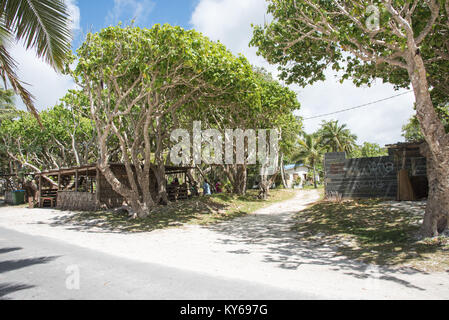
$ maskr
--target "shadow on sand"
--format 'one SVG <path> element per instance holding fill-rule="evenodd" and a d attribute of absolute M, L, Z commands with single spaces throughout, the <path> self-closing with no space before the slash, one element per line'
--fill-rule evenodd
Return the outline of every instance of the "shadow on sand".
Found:
<path fill-rule="evenodd" d="M 227 252 L 235 254 L 250 254 L 251 246 L 256 245 L 263 253 L 263 262 L 273 264 L 280 268 L 288 270 L 297 270 L 302 265 L 314 265 L 329 266 L 332 271 L 341 271 L 345 274 L 360 279 L 378 279 L 392 281 L 403 286 L 423 291 L 423 289 L 397 277 L 401 275 L 408 275 L 423 272 L 410 268 L 404 268 L 398 269 L 378 266 L 375 273 L 371 272 L 373 266 L 364 263 L 349 259 L 339 253 L 338 248 L 334 243 L 326 241 L 317 241 L 305 240 L 298 232 L 292 231 L 293 222 L 292 215 L 298 211 L 293 211 L 270 215 L 253 215 L 237 218 L 230 221 L 205 227 L 224 236 L 219 240 L 219 244 L 227 244 L 248 247 L 248 249 L 232 250 Z"/>

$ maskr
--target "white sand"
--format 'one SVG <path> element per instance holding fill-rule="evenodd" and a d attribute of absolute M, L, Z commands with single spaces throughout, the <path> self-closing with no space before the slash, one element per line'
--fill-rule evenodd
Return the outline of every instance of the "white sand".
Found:
<path fill-rule="evenodd" d="M 324 244 L 302 241 L 298 234 L 290 231 L 292 225 L 291 216 L 319 198 L 318 192 L 314 190 L 299 191 L 293 199 L 264 208 L 251 215 L 209 226 L 188 226 L 143 233 L 110 233 L 96 227 L 62 224 L 56 222 L 73 213 L 43 209 L 30 209 L 7 207 L 0 208 L 0 226 L 33 235 L 45 236 L 106 253 L 131 259 L 185 269 L 221 277 L 242 279 L 316 295 L 331 299 L 389 299 L 393 298 L 406 299 L 449 299 L 449 272 L 426 274 L 412 270 L 381 268 L 352 261 L 336 254 L 336 249 Z"/>

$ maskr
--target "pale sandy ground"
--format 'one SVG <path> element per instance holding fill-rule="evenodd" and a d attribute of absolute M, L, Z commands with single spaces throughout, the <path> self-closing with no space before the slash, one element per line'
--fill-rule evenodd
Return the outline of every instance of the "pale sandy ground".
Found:
<path fill-rule="evenodd" d="M 272 205 L 247 216 L 210 226 L 187 226 L 144 233 L 117 233 L 107 232 L 94 226 L 77 226 L 58 223 L 72 213 L 45 209 L 30 209 L 6 207 L 0 208 L 0 226 L 33 235 L 47 236 L 80 246 L 127 258 L 146 262 L 150 262 L 227 278 L 235 278 L 302 292 L 328 299 L 449 299 L 449 273 L 423 273 L 408 269 L 397 270 L 358 263 L 335 255 L 335 249 L 325 244 L 313 244 L 301 240 L 299 235 L 291 231 L 291 215 L 319 199 L 318 191 L 299 191 L 293 199 Z"/>

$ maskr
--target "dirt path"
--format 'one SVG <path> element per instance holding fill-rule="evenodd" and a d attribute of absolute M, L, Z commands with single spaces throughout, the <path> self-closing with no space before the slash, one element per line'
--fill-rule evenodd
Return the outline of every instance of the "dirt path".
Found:
<path fill-rule="evenodd" d="M 352 261 L 336 254 L 336 248 L 324 243 L 312 243 L 305 241 L 296 233 L 291 231 L 292 223 L 291 216 L 320 198 L 316 190 L 298 191 L 293 199 L 267 207 L 247 216 L 209 226 L 187 226 L 179 228 L 154 231 L 149 233 L 108 233 L 93 226 L 81 228 L 77 226 L 51 224 L 69 213 L 52 210 L 0 208 L 0 226 L 22 232 L 56 238 L 80 246 L 136 260 L 155 263 L 227 278 L 242 279 L 285 289 L 295 290 L 322 298 L 337 299 L 389 299 L 393 298 L 408 299 L 449 299 L 449 274 L 445 273 L 424 274 L 409 270 L 396 270 L 368 265 Z"/>

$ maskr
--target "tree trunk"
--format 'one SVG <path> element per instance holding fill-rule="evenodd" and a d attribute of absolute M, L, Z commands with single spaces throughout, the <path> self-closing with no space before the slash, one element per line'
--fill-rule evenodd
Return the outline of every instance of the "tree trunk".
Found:
<path fill-rule="evenodd" d="M 142 218 L 148 216 L 148 207 L 141 201 L 138 190 L 130 189 L 117 179 L 115 175 L 112 171 L 107 163 L 100 162 L 99 168 L 101 172 L 114 191 L 121 195 L 129 204 L 135 212 L 134 218 L 138 217 Z"/>
<path fill-rule="evenodd" d="M 246 166 L 244 165 L 237 165 L 237 167 L 235 171 L 236 173 L 234 179 L 233 189 L 233 193 L 237 194 L 238 195 L 244 195 L 246 192 L 247 177 L 247 173 Z"/>
<path fill-rule="evenodd" d="M 166 185 L 165 174 L 165 169 L 164 165 L 160 165 L 156 167 L 154 167 L 153 171 L 155 175 L 157 182 L 157 189 L 158 193 L 157 197 L 156 202 L 158 205 L 160 203 L 165 205 L 169 203 L 170 202 L 168 198 Z"/>
<path fill-rule="evenodd" d="M 427 158 L 427 175 L 429 183 L 429 191 L 426 210 L 422 227 L 422 233 L 424 236 L 431 237 L 437 236 L 443 232 L 448 227 L 449 217 L 449 165 L 448 160 L 444 162 L 436 162 L 431 156 L 427 144 L 421 147 L 422 152 Z M 449 156 L 445 159 L 449 160 Z"/>
<path fill-rule="evenodd" d="M 281 178 L 283 186 L 285 189 L 288 188 L 285 178 L 284 163 L 284 156 L 285 155 L 281 154 L 281 159 L 280 164 L 281 164 L 280 168 L 281 172 Z"/>
<path fill-rule="evenodd" d="M 242 195 L 246 194 L 247 176 L 247 169 L 246 165 L 242 165 L 235 164 L 231 165 L 225 165 L 224 167 L 224 171 L 232 185 L 232 191 L 233 193 L 238 195 Z"/>
<path fill-rule="evenodd" d="M 268 179 L 268 176 L 264 174 L 261 174 L 261 180 L 259 184 L 259 198 L 263 200 L 267 200 L 271 186 L 274 182 L 275 181 L 277 176 L 279 173 L 279 168 L 275 173 L 275 174 L 271 176 L 272 177 Z"/>
<path fill-rule="evenodd" d="M 412 84 L 415 95 L 417 115 L 423 135 L 428 145 L 421 149 L 426 156 L 427 160 L 427 171 L 429 183 L 429 193 L 427 203 L 426 211 L 422 227 L 422 236 L 431 237 L 437 236 L 447 228 L 449 212 L 449 136 L 445 131 L 444 127 L 437 114 L 434 108 L 429 91 L 426 70 L 422 59 L 417 53 L 406 62 L 411 66 L 408 71 Z"/>
<path fill-rule="evenodd" d="M 269 188 L 268 184 L 265 182 L 261 182 L 261 184 L 259 186 L 259 198 L 263 200 L 267 200 L 268 196 Z"/>
<path fill-rule="evenodd" d="M 315 164 L 313 164 L 313 178 L 314 188 L 317 189 L 316 176 L 316 171 Z"/>

